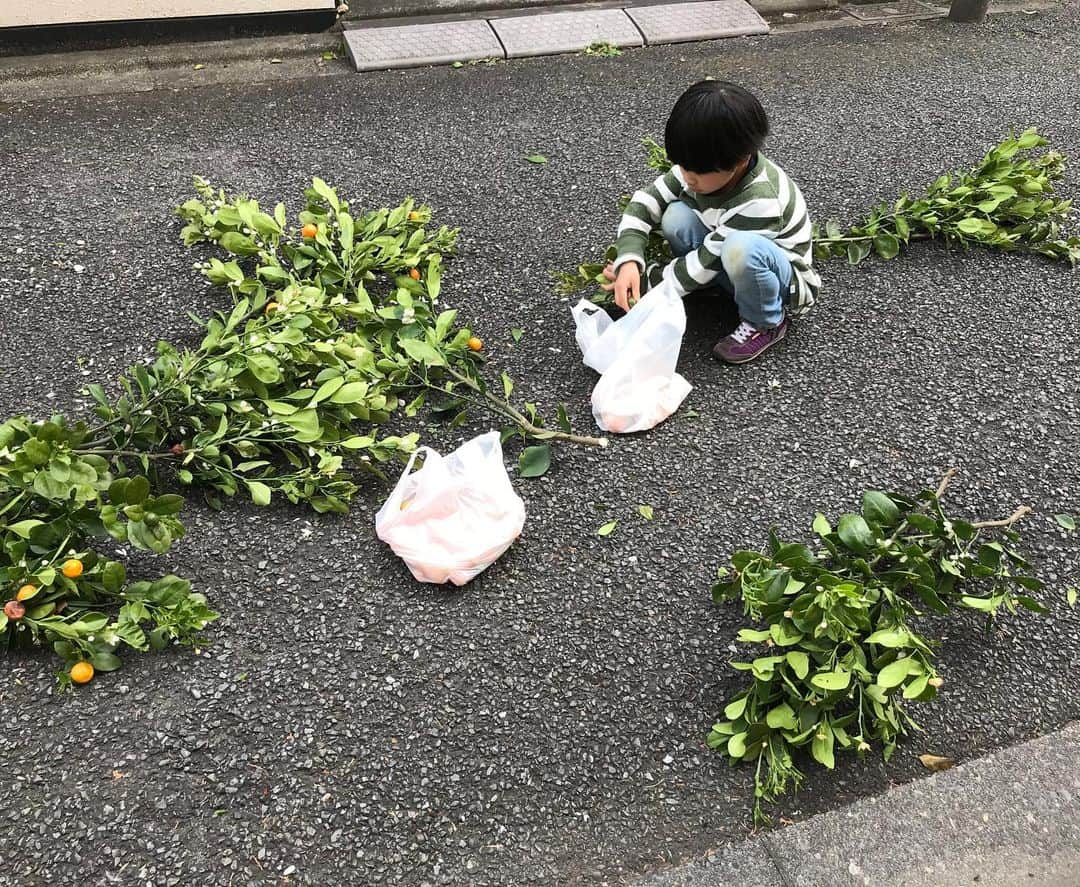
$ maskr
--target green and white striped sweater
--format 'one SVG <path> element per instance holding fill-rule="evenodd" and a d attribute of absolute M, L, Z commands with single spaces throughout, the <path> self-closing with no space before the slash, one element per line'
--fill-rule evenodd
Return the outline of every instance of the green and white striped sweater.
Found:
<path fill-rule="evenodd" d="M 715 195 L 698 194 L 687 187 L 679 167 L 674 166 L 648 186 L 635 192 L 625 210 L 618 229 L 616 267 L 628 261 L 635 261 L 644 269 L 644 255 L 649 232 L 659 227 L 662 216 L 668 205 L 678 200 L 690 207 L 710 231 L 699 249 L 673 261 L 663 268 L 648 268 L 649 283 L 656 284 L 661 276 L 672 284 L 681 295 L 708 286 L 722 269 L 720 251 L 725 238 L 733 231 L 751 231 L 773 240 L 790 259 L 795 273 L 789 307 L 791 314 L 802 314 L 813 304 L 821 284 L 820 277 L 812 267 L 811 225 L 804 198 L 797 186 L 782 169 L 759 153 L 755 164 L 732 190 Z"/>

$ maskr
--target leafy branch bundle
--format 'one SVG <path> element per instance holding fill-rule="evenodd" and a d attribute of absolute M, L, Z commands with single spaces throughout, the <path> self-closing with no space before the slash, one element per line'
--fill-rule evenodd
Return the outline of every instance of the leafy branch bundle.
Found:
<path fill-rule="evenodd" d="M 203 336 L 198 347 L 181 349 L 159 342 L 155 358 L 124 373 L 115 400 L 97 383 L 86 389 L 95 402 L 93 422 L 70 423 L 62 416 L 35 422 L 21 416 L 0 425 L 0 591 L 6 602 L 0 621 L 0 644 L 50 643 L 62 658 L 104 671 L 119 667 L 118 644 L 141 650 L 190 641 L 217 615 L 177 576 L 129 584 L 123 564 L 101 554 L 103 537 L 162 555 L 185 531 L 178 517 L 185 499 L 167 489 L 197 484 L 213 507 L 242 492 L 261 506 L 279 496 L 322 512 L 345 512 L 357 489 L 355 472 L 381 474 L 379 465 L 414 450 L 419 436 L 400 428 L 432 398 L 431 411 L 463 422 L 468 405 L 479 405 L 509 423 L 503 434 L 541 441 L 522 453 L 522 473 L 535 476 L 548 468 L 552 439 L 602 447 L 606 440 L 573 434 L 563 405 L 558 405 L 556 428 L 546 428 L 534 404 L 513 405 L 513 381 L 503 372 L 500 394 L 490 390 L 483 376 L 482 342 L 456 323 L 456 310 L 437 311 L 443 257 L 451 253 L 457 233 L 444 227 L 428 232 L 429 210 L 410 201 L 355 217 L 327 184 L 316 178 L 308 190 L 298 238 L 288 230 L 284 204 L 268 214 L 244 196 L 229 198 L 200 178 L 195 183 L 199 196 L 180 207 L 184 243 L 212 242 L 232 256 L 227 262 L 213 257 L 196 265 L 211 283 L 227 288 L 233 306 L 199 323 Z"/>
<path fill-rule="evenodd" d="M 1056 199 L 1053 185 L 1063 177 L 1065 158 L 1051 149 L 1035 157 L 1032 152 L 1049 144 L 1033 127 L 1014 138 L 1008 138 L 989 151 L 978 165 L 964 173 L 944 174 L 934 181 L 922 196 L 914 199 L 905 193 L 892 204 L 881 202 L 865 219 L 845 233 L 836 221 L 827 222 L 824 235 L 818 230 L 814 232 L 815 258 L 846 257 L 852 265 L 860 262 L 873 252 L 885 259 L 896 257 L 902 246 L 917 240 L 939 239 L 965 248 L 974 244 L 1003 250 L 1032 252 L 1068 262 L 1074 268 L 1080 260 L 1080 236 L 1066 236 L 1061 229 L 1072 208 L 1072 201 Z"/>
<path fill-rule="evenodd" d="M 911 621 L 927 611 L 948 616 L 959 609 L 984 613 L 989 623 L 1002 609 L 1014 614 L 1021 608 L 1042 613 L 1046 609 L 1031 596 L 1043 587 L 1015 547 L 1020 537 L 1011 527 L 1030 510 L 1023 506 L 1003 520 L 971 522 L 947 516 L 940 501 L 954 472 L 948 472 L 936 491 L 924 490 L 914 498 L 870 490 L 863 495 L 861 513 L 843 514 L 834 528 L 822 513 L 812 522 L 819 548 L 783 542 L 771 533 L 768 552 L 738 551 L 713 588 L 714 601 L 739 600 L 756 626 L 739 631 L 738 642 L 765 646 L 760 656 L 730 665 L 747 673 L 752 682 L 729 702 L 706 740 L 735 762 L 755 762 L 755 822 L 768 821 L 761 807 L 804 779 L 793 758 L 797 750 L 808 748 L 814 760 L 832 770 L 838 751 L 854 751 L 861 756 L 879 742 L 888 761 L 900 737 L 919 727 L 905 709 L 905 701 L 932 701 L 943 683 L 933 664 L 935 642 L 920 634 Z"/>
<path fill-rule="evenodd" d="M 1054 187 L 1064 174 L 1065 157 L 1052 149 L 1037 155 L 1033 152 L 1049 144 L 1033 127 L 1003 141 L 986 154 L 980 163 L 967 172 L 940 175 L 918 199 L 905 193 L 892 203 L 882 202 L 859 223 L 845 231 L 839 223 L 830 219 L 823 232 L 816 226 L 813 233 L 815 258 L 845 257 L 854 265 L 873 254 L 890 260 L 912 241 L 935 239 L 963 247 L 978 245 L 1008 251 L 1026 251 L 1069 262 L 1074 268 L 1080 260 L 1080 236 L 1066 234 L 1063 227 L 1072 209 L 1072 201 L 1055 198 Z M 601 269 L 616 257 L 614 245 L 607 248 L 603 262 L 584 263 L 574 272 L 556 272 L 556 291 L 565 297 L 606 282 Z M 672 258 L 664 237 L 654 230 L 650 237 L 645 261 L 666 263 Z M 643 141 L 648 152 L 648 167 L 661 172 L 671 168 L 663 148 L 649 137 Z M 610 300 L 610 294 L 601 291 L 591 299 L 599 304 Z M 630 198 L 620 199 L 620 210 Z"/>

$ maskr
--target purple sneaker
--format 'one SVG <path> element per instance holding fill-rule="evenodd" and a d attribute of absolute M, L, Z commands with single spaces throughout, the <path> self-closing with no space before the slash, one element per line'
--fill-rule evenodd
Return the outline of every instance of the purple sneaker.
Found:
<path fill-rule="evenodd" d="M 713 355 L 727 363 L 740 364 L 753 360 L 769 348 L 784 338 L 788 329 L 789 322 L 786 316 L 776 328 L 761 330 L 744 321 L 729 335 L 720 340 L 713 348 Z"/>

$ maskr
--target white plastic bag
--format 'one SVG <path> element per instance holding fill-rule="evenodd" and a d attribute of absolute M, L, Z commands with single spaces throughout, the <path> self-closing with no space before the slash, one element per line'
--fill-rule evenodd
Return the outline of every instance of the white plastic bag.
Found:
<path fill-rule="evenodd" d="M 594 418 L 602 429 L 617 433 L 637 432 L 654 427 L 674 412 L 693 388 L 676 370 L 687 319 L 682 300 L 668 285 L 662 283 L 647 292 L 625 316 L 615 321 L 600 307 L 582 299 L 572 310 L 576 326 L 576 339 L 585 363 L 602 374 L 591 395 Z"/>
<path fill-rule="evenodd" d="M 376 534 L 400 556 L 418 581 L 464 585 L 493 563 L 521 533 L 525 517 L 524 503 L 513 489 L 504 464 L 499 432 L 493 431 L 467 441 L 445 458 L 429 447 L 420 447 L 411 456 L 394 490 L 375 516 Z M 412 473 L 416 457 L 424 452 L 424 466 Z"/>

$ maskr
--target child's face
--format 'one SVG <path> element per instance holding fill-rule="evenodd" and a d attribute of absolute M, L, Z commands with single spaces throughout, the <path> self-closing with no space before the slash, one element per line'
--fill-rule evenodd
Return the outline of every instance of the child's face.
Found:
<path fill-rule="evenodd" d="M 740 162 L 736 167 L 730 170 L 720 170 L 704 173 L 698 173 L 683 169 L 683 175 L 687 185 L 694 192 L 707 195 L 722 190 L 735 181 L 745 170 L 745 162 Z"/>

